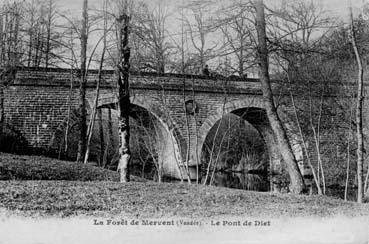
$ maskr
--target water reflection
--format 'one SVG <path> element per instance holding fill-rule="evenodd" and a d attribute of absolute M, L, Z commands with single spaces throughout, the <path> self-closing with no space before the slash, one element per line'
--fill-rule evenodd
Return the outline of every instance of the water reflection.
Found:
<path fill-rule="evenodd" d="M 268 178 L 268 173 L 265 171 L 254 171 L 256 172 L 249 171 L 233 172 L 221 171 L 217 171 L 214 175 L 213 185 L 218 186 L 233 188 L 246 190 L 266 192 L 266 191 L 270 191 L 270 184 Z"/>

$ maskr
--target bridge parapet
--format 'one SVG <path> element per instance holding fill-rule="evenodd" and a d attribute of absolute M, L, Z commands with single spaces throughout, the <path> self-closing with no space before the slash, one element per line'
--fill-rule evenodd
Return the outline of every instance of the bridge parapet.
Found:
<path fill-rule="evenodd" d="M 130 79 L 130 85 L 132 89 L 167 90 L 179 91 L 184 90 L 188 92 L 193 90 L 210 93 L 212 92 L 230 94 L 254 94 L 261 95 L 261 90 L 260 83 L 258 79 L 234 77 L 207 77 L 198 75 L 166 74 L 161 74 L 146 72 L 131 72 Z M 11 85 L 28 86 L 45 86 L 70 87 L 72 82 L 73 87 L 79 87 L 79 75 L 80 71 L 77 69 L 45 68 L 24 67 L 16 69 L 15 78 Z M 101 87 L 106 88 L 116 88 L 116 82 L 114 70 L 102 70 L 102 76 Z M 288 89 L 290 85 L 274 79 L 272 86 L 275 93 L 289 95 Z M 87 77 L 87 87 L 91 88 L 95 87 L 98 79 L 98 70 L 89 70 Z M 355 91 L 355 83 L 347 82 L 344 84 L 328 84 L 329 90 L 329 96 L 333 96 L 332 92 L 339 94 L 339 86 L 351 87 Z M 293 89 L 295 95 L 306 93 L 302 84 L 298 89 Z M 365 85 L 369 86 L 369 83 Z"/>
<path fill-rule="evenodd" d="M 130 81 L 131 88 L 150 89 L 154 89 L 159 90 L 164 88 L 168 90 L 181 90 L 185 89 L 187 91 L 194 89 L 202 91 L 225 92 L 260 92 L 260 84 L 258 79 L 241 79 L 237 77 L 223 78 L 207 77 L 196 75 L 164 74 L 131 72 Z M 73 86 L 78 86 L 79 82 L 79 70 L 75 70 L 54 68 L 19 68 L 16 72 L 14 81 L 11 85 L 32 86 L 62 86 L 69 87 L 71 84 L 71 80 Z M 104 70 L 102 73 L 102 87 L 108 88 L 112 88 L 116 87 L 115 75 L 113 70 Z M 87 77 L 87 87 L 95 87 L 98 79 L 98 70 L 89 70 Z"/>

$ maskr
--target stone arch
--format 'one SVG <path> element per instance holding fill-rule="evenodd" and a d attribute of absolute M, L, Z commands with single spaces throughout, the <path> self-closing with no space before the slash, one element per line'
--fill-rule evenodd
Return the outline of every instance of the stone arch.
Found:
<path fill-rule="evenodd" d="M 228 102 L 216 110 L 216 111 L 206 118 L 199 129 L 199 135 L 198 133 L 199 141 L 198 145 L 199 153 L 201 150 L 204 142 L 210 130 L 220 118 L 234 110 L 245 107 L 255 107 L 264 108 L 264 105 L 260 99 L 256 98 L 250 99 L 252 98 L 245 98 L 247 99 Z"/>
<path fill-rule="evenodd" d="M 231 113 L 235 114 L 243 118 L 256 128 L 260 133 L 266 144 L 270 159 L 270 166 L 272 171 L 279 171 L 282 169 L 281 160 L 281 156 L 279 152 L 279 149 L 275 140 L 265 113 L 265 106 L 262 98 L 254 97 L 249 97 L 244 99 L 232 101 L 226 103 L 205 119 L 199 130 L 198 137 L 198 147 L 197 149 L 200 153 L 199 157 L 201 158 L 202 149 L 208 134 L 215 124 L 225 115 Z M 300 143 L 300 139 L 298 135 L 291 133 L 288 133 L 291 144 L 302 174 L 304 174 L 303 155 L 303 151 Z M 287 114 L 281 109 L 277 112 L 282 116 L 285 127 L 290 132 L 295 128 L 294 122 L 287 120 L 288 118 Z M 258 120 L 247 118 L 248 113 L 259 113 L 265 117 Z"/>
<path fill-rule="evenodd" d="M 159 143 L 158 147 L 162 148 L 159 151 L 159 159 L 163 164 L 163 171 L 164 175 L 173 178 L 181 179 L 182 177 L 179 167 L 182 163 L 182 161 L 179 144 L 180 140 L 180 133 L 177 125 L 173 122 L 165 117 L 163 112 L 158 105 L 144 97 L 134 96 L 131 99 L 132 110 L 130 116 L 136 119 L 141 116 L 144 117 L 151 114 L 154 119 L 155 127 L 158 128 Z M 98 101 L 98 108 L 110 108 L 117 109 L 118 97 L 113 94 L 102 94 Z"/>
<path fill-rule="evenodd" d="M 163 150 L 159 153 L 159 157 L 163 164 L 163 172 L 164 176 L 180 179 L 182 175 L 178 165 L 181 165 L 182 161 L 179 144 L 180 138 L 179 129 L 175 123 L 166 123 L 168 122 L 157 114 L 165 114 L 160 112 L 158 107 L 143 98 L 133 97 L 131 102 L 133 108 L 131 117 L 136 117 L 146 114 L 152 115 L 155 119 L 155 123 L 159 131 L 158 136 L 160 137 L 161 147 Z M 63 119 L 56 128 L 49 142 L 49 148 L 54 150 L 57 153 L 61 147 L 64 139 L 65 129 L 67 122 L 67 116 Z M 104 93 L 100 95 L 98 102 L 98 109 L 102 108 L 117 109 L 117 104 L 118 100 L 117 96 L 111 93 Z M 71 108 L 70 121 L 71 119 L 69 131 L 74 130 L 78 127 L 78 105 L 73 104 Z M 93 96 L 89 96 L 87 99 L 86 108 L 89 115 L 95 101 Z M 68 154 L 65 156 L 73 158 L 74 152 Z M 154 112 L 151 107 L 157 107 Z"/>
<path fill-rule="evenodd" d="M 148 99 L 144 96 L 133 95 L 131 98 L 131 104 L 139 106 L 145 109 L 151 113 L 159 120 L 162 122 L 175 138 L 177 143 L 183 140 L 181 136 L 179 126 L 165 114 L 159 103 L 152 101 Z M 116 109 L 118 102 L 118 98 L 116 95 L 109 93 L 105 94 L 102 94 L 99 96 L 98 105 L 97 107 L 100 108 L 104 107 Z M 94 102 L 91 97 L 88 101 L 89 106 L 92 107 Z"/>

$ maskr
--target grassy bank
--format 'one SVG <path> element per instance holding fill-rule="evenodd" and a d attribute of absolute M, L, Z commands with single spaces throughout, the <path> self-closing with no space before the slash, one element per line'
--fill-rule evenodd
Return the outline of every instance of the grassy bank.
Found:
<path fill-rule="evenodd" d="M 0 180 L 57 180 L 80 181 L 119 181 L 119 175 L 117 172 L 88 165 L 65 161 L 39 156 L 12 155 L 12 154 L 0 153 Z M 144 181 L 143 179 L 136 177 L 132 177 L 132 181 Z"/>
<path fill-rule="evenodd" d="M 76 216 L 132 217 L 143 218 L 188 217 L 203 218 L 225 216 L 263 216 L 268 217 L 329 216 L 339 215 L 352 216 L 369 216 L 369 204 L 358 204 L 322 196 L 307 196 L 287 194 L 264 193 L 209 186 L 172 183 L 165 183 L 159 184 L 151 181 L 143 182 L 141 178 L 133 177 L 133 182 L 124 184 L 117 182 L 119 178 L 117 172 L 102 169 L 96 167 L 42 157 L 30 156 L 20 156 L 8 154 L 0 154 L 0 207 L 0 212 L 4 215 L 43 216 L 55 216 L 59 217 Z"/>
<path fill-rule="evenodd" d="M 8 213 L 17 213 L 28 216 L 73 216 L 77 215 L 90 216 L 103 216 L 110 217 L 124 216 L 148 218 L 179 217 L 194 217 L 201 218 L 221 216 L 260 216 L 273 217 L 288 216 L 292 217 L 301 216 L 330 216 L 339 215 L 354 216 L 369 215 L 369 205 L 352 203 L 321 196 L 300 196 L 289 194 L 278 194 L 251 192 L 226 188 L 202 186 L 193 186 L 186 184 L 174 184 L 164 183 L 160 184 L 151 182 L 144 183 L 138 182 L 133 182 L 126 184 L 111 182 L 34 181 L 0 181 L 0 207 Z"/>

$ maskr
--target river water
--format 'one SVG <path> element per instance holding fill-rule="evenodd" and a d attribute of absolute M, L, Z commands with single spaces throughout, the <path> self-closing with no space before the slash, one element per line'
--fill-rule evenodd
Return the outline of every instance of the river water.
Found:
<path fill-rule="evenodd" d="M 265 192 L 270 190 L 270 182 L 268 178 L 267 172 L 252 173 L 244 172 L 223 172 L 219 171 L 214 174 L 214 178 L 213 185 L 218 186 L 231 188 L 247 190 Z"/>

